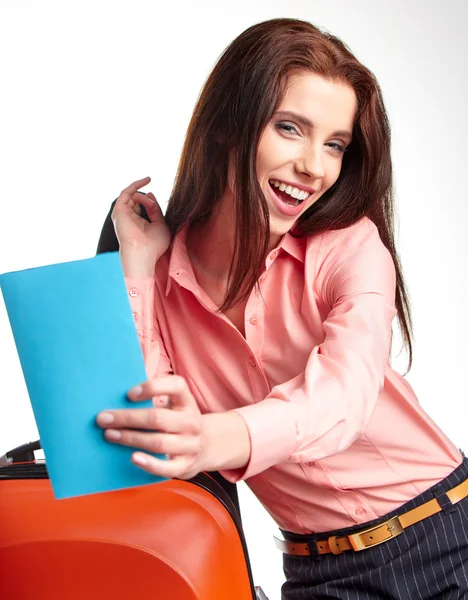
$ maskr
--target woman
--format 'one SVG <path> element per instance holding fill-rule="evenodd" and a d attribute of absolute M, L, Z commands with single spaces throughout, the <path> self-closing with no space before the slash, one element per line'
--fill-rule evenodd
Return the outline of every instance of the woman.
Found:
<path fill-rule="evenodd" d="M 153 474 L 187 479 L 202 471 L 219 471 L 230 481 L 245 480 L 279 525 L 285 539 L 276 543 L 284 552 L 283 598 L 468 598 L 468 462 L 419 405 L 411 386 L 389 364 L 393 320 L 396 315 L 411 358 L 411 318 L 402 272 L 394 245 L 390 132 L 378 82 L 340 40 L 301 20 L 277 19 L 250 27 L 225 50 L 204 86 L 190 124 L 165 220 L 153 194 L 139 192 L 151 179 L 137 181 L 121 192 L 112 214 L 136 324 L 150 379 L 128 393 L 132 400 L 154 397 L 157 408 L 106 412 L 97 417 L 109 441 L 134 447 L 133 462 Z M 149 453 L 168 453 L 168 461 L 155 459 Z M 151 222 L 140 217 L 143 206 Z"/>

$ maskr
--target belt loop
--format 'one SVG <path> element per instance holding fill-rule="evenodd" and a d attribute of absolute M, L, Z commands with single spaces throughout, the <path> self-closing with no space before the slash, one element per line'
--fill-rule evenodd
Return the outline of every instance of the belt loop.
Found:
<path fill-rule="evenodd" d="M 279 529 L 284 539 L 293 543 L 294 541 L 307 544 L 310 554 L 310 558 L 316 560 L 322 560 L 322 555 L 320 555 L 318 550 L 317 543 L 317 535 L 312 533 L 307 535 L 303 534 L 299 536 L 299 539 L 295 538 L 291 538 L 288 534 L 288 532 L 280 528 Z"/>
<path fill-rule="evenodd" d="M 337 536 L 332 536 L 328 538 L 328 540 L 329 548 L 334 555 L 337 555 L 342 554 L 343 551 L 339 548 L 339 545 L 336 540 L 337 540 Z"/>
<path fill-rule="evenodd" d="M 320 560 L 323 558 L 322 557 L 319 553 L 317 545 L 316 536 L 312 538 L 307 540 L 307 545 L 309 549 L 310 555 L 311 558 L 315 560 Z"/>
<path fill-rule="evenodd" d="M 444 514 L 448 514 L 456 510 L 450 499 L 447 495 L 442 489 L 442 485 L 440 483 L 433 486 L 432 493 L 434 497 L 438 502 L 442 509 Z"/>

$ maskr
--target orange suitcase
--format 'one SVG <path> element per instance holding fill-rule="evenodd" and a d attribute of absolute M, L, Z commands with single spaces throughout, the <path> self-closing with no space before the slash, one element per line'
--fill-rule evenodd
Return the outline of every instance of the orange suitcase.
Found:
<path fill-rule="evenodd" d="M 189 481 L 173 480 L 117 491 L 59 500 L 54 498 L 44 461 L 35 460 L 31 450 L 41 446 L 36 442 L 16 450 L 5 455 L 0 471 L 0 600 L 7 600 L 144 600 L 248 600 L 265 597 L 260 589 L 254 587 L 245 541 L 238 512 L 226 491 L 208 473 L 201 473 Z"/>

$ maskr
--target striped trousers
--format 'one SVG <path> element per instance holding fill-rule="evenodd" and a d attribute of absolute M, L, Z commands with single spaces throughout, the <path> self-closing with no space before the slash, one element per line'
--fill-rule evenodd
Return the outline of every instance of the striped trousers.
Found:
<path fill-rule="evenodd" d="M 340 555 L 294 556 L 283 554 L 283 565 L 286 581 L 282 587 L 282 600 L 322 600 L 329 599 L 352 600 L 443 600 L 468 599 L 468 497 L 452 505 L 445 492 L 468 478 L 468 458 L 464 458 L 463 463 L 443 480 L 395 511 L 367 524 L 315 535 L 300 535 L 281 530 L 284 537 L 292 541 L 322 540 L 334 535 L 341 536 L 357 532 L 368 526 L 373 526 L 413 508 L 436 497 L 444 510 L 407 528 L 400 535 L 374 547 L 359 552 L 347 551 Z"/>

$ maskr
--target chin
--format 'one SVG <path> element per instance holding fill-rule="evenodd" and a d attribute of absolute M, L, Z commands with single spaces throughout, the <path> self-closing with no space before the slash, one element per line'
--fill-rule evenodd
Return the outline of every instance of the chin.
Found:
<path fill-rule="evenodd" d="M 278 222 L 276 219 L 272 220 L 270 218 L 270 236 L 274 236 L 281 237 L 290 231 L 294 226 L 298 219 L 291 220 L 290 222 Z"/>

